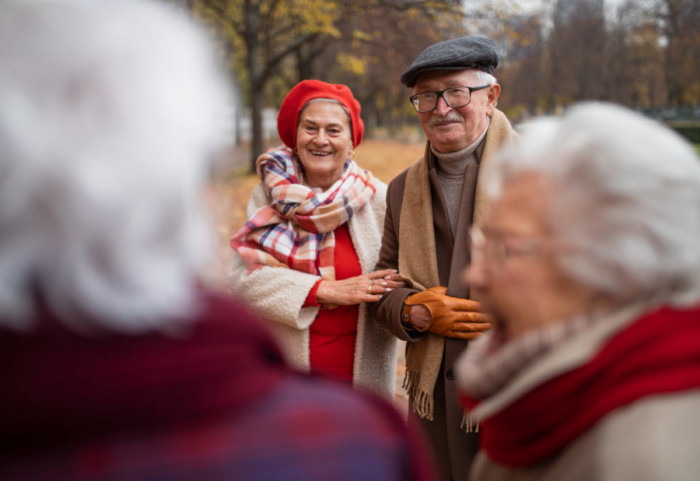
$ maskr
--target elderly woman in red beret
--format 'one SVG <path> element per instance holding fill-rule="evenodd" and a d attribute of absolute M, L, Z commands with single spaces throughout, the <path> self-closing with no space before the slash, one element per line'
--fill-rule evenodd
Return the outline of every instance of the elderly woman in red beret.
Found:
<path fill-rule="evenodd" d="M 278 117 L 278 133 L 285 146 L 267 151 L 257 159 L 256 165 L 261 181 L 254 189 L 247 209 L 248 221 L 230 241 L 235 251 L 229 273 L 229 278 L 234 291 L 252 305 L 269 321 L 291 363 L 301 370 L 324 375 L 391 397 L 395 386 L 396 340 L 390 333 L 369 319 L 365 303 L 378 301 L 383 294 L 403 285 L 403 279 L 393 270 L 373 271 L 379 253 L 385 209 L 386 185 L 354 162 L 354 150 L 361 142 L 364 130 L 359 104 L 348 87 L 315 80 L 304 80 L 295 86 L 283 100 Z"/>

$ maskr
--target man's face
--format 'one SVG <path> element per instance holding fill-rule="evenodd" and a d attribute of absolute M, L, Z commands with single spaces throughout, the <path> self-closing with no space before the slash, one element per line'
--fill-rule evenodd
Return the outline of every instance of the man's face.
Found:
<path fill-rule="evenodd" d="M 483 131 L 496 105 L 500 90 L 500 86 L 496 84 L 488 88 L 472 92 L 470 103 L 465 106 L 456 108 L 449 107 L 442 97 L 438 99 L 437 107 L 432 111 L 418 114 L 423 129 L 428 139 L 436 150 L 443 153 L 454 152 L 464 149 L 475 141 Z M 448 88 L 464 86 L 473 87 L 479 87 L 475 71 L 469 70 L 434 70 L 420 74 L 413 88 L 413 94 L 434 91 L 440 91 Z"/>

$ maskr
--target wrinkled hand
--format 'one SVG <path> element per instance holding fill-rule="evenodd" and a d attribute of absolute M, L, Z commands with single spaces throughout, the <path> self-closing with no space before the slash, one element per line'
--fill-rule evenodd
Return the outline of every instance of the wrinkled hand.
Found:
<path fill-rule="evenodd" d="M 380 300 L 382 295 L 396 288 L 405 286 L 407 282 L 393 269 L 386 269 L 346 279 L 333 281 L 325 280 L 320 283 L 316 293 L 317 300 L 323 307 L 332 308 L 342 305 L 353 305 L 365 302 L 376 302 Z"/>
<path fill-rule="evenodd" d="M 404 302 L 406 306 L 411 306 L 409 322 L 414 325 L 417 330 L 422 332 L 426 330 L 447 337 L 466 339 L 473 339 L 480 336 L 482 332 L 491 328 L 492 320 L 488 315 L 480 312 L 480 303 L 476 301 L 452 297 L 446 295 L 447 288 L 441 286 L 431 288 L 425 291 L 408 296 Z M 413 322 L 414 308 L 424 306 L 430 312 L 430 323 L 420 322 L 419 318 L 415 320 L 419 322 Z M 415 315 L 420 317 L 420 310 Z"/>

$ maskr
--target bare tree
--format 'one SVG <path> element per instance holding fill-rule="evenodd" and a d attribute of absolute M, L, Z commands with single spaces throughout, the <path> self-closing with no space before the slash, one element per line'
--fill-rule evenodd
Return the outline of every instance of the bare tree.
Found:
<path fill-rule="evenodd" d="M 253 172 L 256 157 L 263 149 L 262 113 L 264 105 L 264 96 L 265 88 L 272 77 L 276 74 L 281 63 L 305 45 L 318 42 L 321 37 L 331 37 L 338 34 L 334 24 L 337 19 L 338 12 L 334 2 L 322 0 L 299 0 L 295 2 L 279 0 L 195 0 L 195 10 L 200 12 L 209 20 L 220 27 L 233 50 L 243 58 L 242 66 L 247 79 L 247 93 L 251 108 L 252 134 L 250 167 Z"/>
<path fill-rule="evenodd" d="M 660 0 L 657 11 L 659 18 L 663 20 L 664 33 L 667 42 L 666 53 L 666 82 L 670 104 L 676 105 L 700 102 L 700 0 Z"/>
<path fill-rule="evenodd" d="M 601 99 L 605 95 L 601 72 L 604 67 L 603 54 L 606 41 L 605 19 L 603 5 L 603 0 L 557 0 L 554 12 L 553 29 L 550 41 L 551 54 L 552 90 L 551 106 L 565 105 L 575 100 L 588 99 Z"/>
<path fill-rule="evenodd" d="M 544 74 L 546 70 L 546 43 L 541 18 L 538 14 L 516 16 L 503 23 L 502 29 L 504 33 L 502 42 L 505 47 L 506 53 L 503 64 L 498 73 L 499 81 L 503 88 L 500 103 L 510 107 L 510 117 L 516 118 L 539 112 L 542 108 L 541 102 L 549 88 L 548 77 Z"/>
<path fill-rule="evenodd" d="M 662 46 L 660 25 L 649 1 L 628 0 L 619 6 L 616 17 L 609 27 L 609 40 L 606 51 L 605 69 L 601 72 L 605 75 L 608 100 L 632 107 L 647 108 L 663 105 L 666 101 L 664 71 L 664 58 L 665 50 Z"/>

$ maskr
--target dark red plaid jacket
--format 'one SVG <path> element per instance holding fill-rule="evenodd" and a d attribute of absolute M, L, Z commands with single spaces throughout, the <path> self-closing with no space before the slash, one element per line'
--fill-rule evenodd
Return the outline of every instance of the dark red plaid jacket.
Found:
<path fill-rule="evenodd" d="M 191 333 L 178 339 L 161 336 L 113 336 L 85 339 L 55 325 L 53 317 L 42 318 L 39 332 L 27 337 L 0 332 L 0 406 L 0 480 L 118 480 L 129 481 L 160 480 L 341 481 L 345 480 L 424 481 L 435 479 L 423 443 L 391 405 L 368 394 L 359 393 L 346 386 L 292 372 L 284 364 L 267 332 L 240 305 L 209 295 L 207 308 Z"/>

